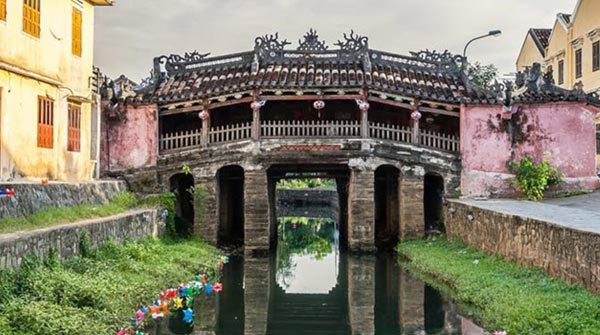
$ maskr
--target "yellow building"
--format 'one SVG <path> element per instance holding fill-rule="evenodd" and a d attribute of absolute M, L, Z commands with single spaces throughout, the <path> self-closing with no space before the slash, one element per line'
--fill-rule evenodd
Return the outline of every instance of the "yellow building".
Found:
<path fill-rule="evenodd" d="M 550 35 L 544 49 L 542 61 L 539 61 L 540 50 L 532 47 L 532 43 L 528 41 L 531 30 L 528 34 L 517 59 L 517 70 L 522 71 L 526 66 L 530 66 L 534 62 L 539 62 L 547 69 L 552 68 L 556 85 L 564 88 L 571 89 L 577 85 L 582 84 L 585 91 L 589 93 L 594 92 L 600 92 L 600 0 L 578 0 L 572 15 L 559 13 L 556 19 Z M 599 115 L 598 152 L 597 162 L 600 167 L 600 117 Z"/>
<path fill-rule="evenodd" d="M 112 0 L 0 0 L 0 180 L 23 178 L 46 178 L 54 180 L 90 180 L 94 170 L 96 137 L 92 132 L 97 132 L 98 109 L 92 106 L 96 100 L 91 86 L 93 74 L 94 6 L 112 6 Z"/>

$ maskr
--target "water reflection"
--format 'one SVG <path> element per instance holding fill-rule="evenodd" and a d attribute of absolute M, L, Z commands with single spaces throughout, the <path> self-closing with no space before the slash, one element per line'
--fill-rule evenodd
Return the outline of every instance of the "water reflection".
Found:
<path fill-rule="evenodd" d="M 333 219 L 302 217 L 279 218 L 277 250 L 271 257 L 255 258 L 232 257 L 223 274 L 224 291 L 217 296 L 199 298 L 196 302 L 196 321 L 193 334 L 245 335 L 328 334 L 371 334 L 375 335 L 400 334 L 436 335 L 449 334 L 476 335 L 483 334 L 483 330 L 459 315 L 457 306 L 447 301 L 439 292 L 401 270 L 392 254 L 380 254 L 376 256 L 362 256 L 348 255 L 340 248 L 337 224 Z M 183 334 L 170 331 L 165 324 L 161 334 Z"/>

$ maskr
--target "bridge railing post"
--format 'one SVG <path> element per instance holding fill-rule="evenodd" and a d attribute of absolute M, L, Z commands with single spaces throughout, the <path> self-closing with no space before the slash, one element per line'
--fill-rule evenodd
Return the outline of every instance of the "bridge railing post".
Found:
<path fill-rule="evenodd" d="M 412 143 L 415 145 L 419 145 L 420 143 L 420 133 L 419 120 L 413 120 L 412 137 Z"/>
<path fill-rule="evenodd" d="M 250 105 L 251 108 L 253 112 L 253 118 L 251 132 L 251 136 L 254 141 L 258 141 L 260 138 L 261 126 L 260 115 L 260 111 L 261 107 L 265 105 L 266 101 L 254 100 Z"/>
<path fill-rule="evenodd" d="M 207 147 L 209 143 L 210 118 L 210 114 L 209 111 L 205 110 L 200 113 L 200 117 L 202 121 L 201 142 L 201 146 L 203 147 Z"/>

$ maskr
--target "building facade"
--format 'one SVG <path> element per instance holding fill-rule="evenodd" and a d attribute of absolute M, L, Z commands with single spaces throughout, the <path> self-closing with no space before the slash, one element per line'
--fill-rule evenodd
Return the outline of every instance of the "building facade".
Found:
<path fill-rule="evenodd" d="M 522 71 L 527 67 L 531 67 L 533 63 L 538 62 L 548 69 L 552 69 L 554 82 L 560 87 L 568 89 L 580 86 L 588 93 L 596 92 L 600 93 L 600 15 L 600 1 L 594 0 L 578 0 L 572 15 L 560 13 L 557 16 L 548 38 L 534 46 L 535 35 L 540 35 L 531 32 L 549 31 L 545 29 L 530 29 L 527 35 L 517 60 L 517 71 Z M 600 144 L 600 117 L 598 122 L 597 143 Z M 597 165 L 600 166 L 600 146 L 597 146 Z"/>
<path fill-rule="evenodd" d="M 112 0 L 0 0 L 0 90 L 0 180 L 24 178 L 47 178 L 53 180 L 89 180 L 93 175 L 96 150 L 92 149 L 97 143 L 92 133 L 98 131 L 96 109 L 92 107 L 97 98 L 92 90 L 93 76 L 94 6 L 112 6 Z"/>

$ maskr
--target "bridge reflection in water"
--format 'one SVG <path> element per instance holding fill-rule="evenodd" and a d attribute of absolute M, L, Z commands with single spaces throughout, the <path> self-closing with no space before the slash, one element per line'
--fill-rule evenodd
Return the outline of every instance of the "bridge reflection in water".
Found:
<path fill-rule="evenodd" d="M 401 270 L 391 254 L 379 254 L 375 256 L 358 256 L 346 254 L 339 246 L 339 234 L 336 221 L 328 218 L 313 218 L 309 217 L 279 217 L 278 222 L 278 242 L 276 254 L 265 258 L 250 258 L 234 257 L 225 269 L 224 276 L 225 291 L 218 298 L 216 333 L 220 335 L 239 334 L 442 334 L 462 334 L 462 318 L 458 315 L 456 306 L 443 298 L 439 292 Z"/>
<path fill-rule="evenodd" d="M 457 306 L 444 298 L 439 292 L 400 269 L 392 254 L 365 255 L 361 256 L 348 254 L 340 246 L 336 219 L 309 216 L 310 214 L 328 212 L 322 208 L 305 208 L 300 212 L 308 214 L 303 217 L 278 217 L 278 241 L 276 254 L 262 258 L 234 256 L 224 270 L 223 277 L 224 291 L 217 297 L 199 298 L 196 302 L 196 321 L 194 334 L 236 335 L 293 334 L 371 334 L 375 335 L 400 334 L 436 335 L 447 334 L 480 335 L 484 333 L 481 329 L 459 315 Z M 164 327 L 161 334 L 186 334 L 186 332 L 171 332 Z"/>

